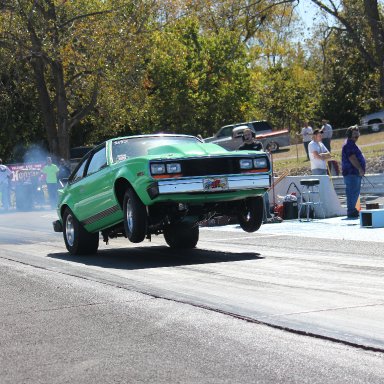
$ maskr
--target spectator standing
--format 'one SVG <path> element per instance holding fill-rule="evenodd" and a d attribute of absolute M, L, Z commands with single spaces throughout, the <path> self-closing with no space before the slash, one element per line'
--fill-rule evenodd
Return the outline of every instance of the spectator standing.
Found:
<path fill-rule="evenodd" d="M 51 157 L 47 157 L 46 161 L 46 165 L 42 168 L 41 173 L 45 175 L 45 179 L 47 186 L 49 202 L 52 209 L 55 207 L 57 202 L 57 185 L 58 181 L 57 176 L 59 169 L 56 164 L 52 163 L 52 161 Z"/>
<path fill-rule="evenodd" d="M 328 120 L 324 119 L 323 118 L 322 123 L 323 124 L 321 130 L 323 133 L 322 141 L 325 146 L 328 150 L 330 153 L 331 151 L 331 141 L 333 133 L 333 130 L 331 125 L 330 125 Z"/>
<path fill-rule="evenodd" d="M 12 178 L 13 175 L 11 170 L 5 165 L 3 165 L 3 161 L 0 157 L 0 190 L 2 197 L 2 205 L 5 211 L 8 211 L 10 204 L 9 183 L 9 182 Z"/>
<path fill-rule="evenodd" d="M 301 133 L 300 133 L 302 137 L 303 143 L 307 157 L 308 162 L 310 159 L 309 157 L 308 146 L 311 140 L 312 140 L 313 130 L 311 126 L 309 126 L 309 121 L 305 122 L 304 126 L 301 131 Z"/>
<path fill-rule="evenodd" d="M 322 133 L 320 129 L 315 129 L 313 132 L 312 141 L 309 143 L 308 148 L 311 165 L 311 170 L 313 175 L 327 175 L 327 165 L 326 160 L 331 158 L 331 154 L 322 142 Z"/>
<path fill-rule="evenodd" d="M 66 163 L 64 158 L 61 158 L 59 164 L 59 170 L 57 174 L 57 177 L 60 182 L 63 178 L 64 179 L 68 178 L 71 172 L 70 169 Z M 59 186 L 60 188 L 60 185 Z"/>
<path fill-rule="evenodd" d="M 342 148 L 342 174 L 344 179 L 347 203 L 347 217 L 353 219 L 359 217 L 359 213 L 356 208 L 356 204 L 359 198 L 362 178 L 365 174 L 366 164 L 365 158 L 360 149 L 356 143 L 360 135 L 358 126 L 352 126 L 347 129 L 347 139 Z"/>

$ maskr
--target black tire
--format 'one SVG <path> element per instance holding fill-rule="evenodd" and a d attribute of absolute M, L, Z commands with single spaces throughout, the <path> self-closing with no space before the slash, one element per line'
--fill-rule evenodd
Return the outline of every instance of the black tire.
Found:
<path fill-rule="evenodd" d="M 135 192 L 130 188 L 126 192 L 124 196 L 123 208 L 124 210 L 124 224 L 125 232 L 127 237 L 131 242 L 136 243 L 142 242 L 145 238 L 147 231 L 147 213 L 145 205 L 141 201 Z"/>
<path fill-rule="evenodd" d="M 197 224 L 176 223 L 178 224 L 169 225 L 164 228 L 164 237 L 166 242 L 171 248 L 184 249 L 190 249 L 195 248 L 199 239 L 199 228 Z"/>
<path fill-rule="evenodd" d="M 64 212 L 63 217 L 63 235 L 65 244 L 67 249 L 71 255 L 78 255 L 93 254 L 97 252 L 99 244 L 99 232 L 91 233 L 86 230 L 77 219 L 74 215 L 71 210 L 67 208 Z"/>
<path fill-rule="evenodd" d="M 264 209 L 262 196 L 255 197 L 251 197 L 244 200 L 240 203 L 239 209 L 238 220 L 240 225 L 243 230 L 250 233 L 257 231 L 260 227 L 262 223 L 263 217 L 263 209 Z"/>
<path fill-rule="evenodd" d="M 368 124 L 370 128 L 370 132 L 374 133 L 376 132 L 380 132 L 382 124 L 382 121 L 378 119 L 376 119 L 368 122 Z"/>
<path fill-rule="evenodd" d="M 275 152 L 279 150 L 279 146 L 278 143 L 274 142 L 271 142 L 267 144 L 266 149 L 269 152 Z"/>

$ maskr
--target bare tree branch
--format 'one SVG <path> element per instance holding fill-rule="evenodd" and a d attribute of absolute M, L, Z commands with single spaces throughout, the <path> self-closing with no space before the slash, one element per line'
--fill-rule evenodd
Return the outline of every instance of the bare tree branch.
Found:
<path fill-rule="evenodd" d="M 71 19 L 68 20 L 58 26 L 59 30 L 67 25 L 72 23 L 77 20 L 83 19 L 88 17 L 101 15 L 111 13 L 115 11 L 113 10 L 105 10 L 103 11 L 93 12 L 76 16 Z"/>
<path fill-rule="evenodd" d="M 81 119 L 88 115 L 93 108 L 95 107 L 97 100 L 99 89 L 99 82 L 102 75 L 101 71 L 99 71 L 99 72 L 95 80 L 95 81 L 90 101 L 87 106 L 86 106 L 72 117 L 69 121 L 68 127 L 70 131 L 76 124 L 78 124 L 81 120 Z"/>
<path fill-rule="evenodd" d="M 95 73 L 94 71 L 83 71 L 81 72 L 80 72 L 71 77 L 65 84 L 65 87 L 67 87 L 71 85 L 76 79 L 80 78 L 85 75 L 91 75 Z"/>
<path fill-rule="evenodd" d="M 338 10 L 335 3 L 331 0 L 330 0 L 331 6 L 332 4 L 332 9 L 326 5 L 322 1 L 316 0 L 310 0 L 320 8 L 329 14 L 335 17 L 345 28 L 347 33 L 353 40 L 359 50 L 365 59 L 372 68 L 377 68 L 378 65 L 380 65 L 376 60 L 374 56 L 366 49 L 356 31 L 351 24 Z"/>

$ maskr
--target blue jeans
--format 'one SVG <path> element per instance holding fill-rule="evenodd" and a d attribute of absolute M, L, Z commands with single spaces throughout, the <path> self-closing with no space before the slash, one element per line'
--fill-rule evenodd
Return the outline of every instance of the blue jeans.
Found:
<path fill-rule="evenodd" d="M 2 183 L 0 184 L 0 188 L 2 199 L 2 205 L 5 210 L 8 210 L 10 206 L 9 195 L 9 187 L 8 183 Z"/>
<path fill-rule="evenodd" d="M 308 149 L 309 143 L 309 141 L 305 142 L 303 142 L 303 143 L 307 157 L 307 160 L 310 160 L 309 155 Z"/>
<path fill-rule="evenodd" d="M 267 219 L 272 217 L 270 210 L 270 203 L 269 196 L 268 192 L 264 192 L 266 193 L 263 196 L 263 207 L 264 205 L 263 212 L 263 223 L 267 222 Z"/>
<path fill-rule="evenodd" d="M 344 178 L 344 182 L 346 187 L 345 192 L 346 190 L 347 208 L 347 216 L 350 217 L 358 216 L 358 212 L 355 206 L 358 200 L 360 194 L 361 184 L 362 177 L 358 175 L 345 175 Z"/>
<path fill-rule="evenodd" d="M 55 208 L 57 204 L 57 183 L 47 183 L 48 197 L 51 208 Z"/>

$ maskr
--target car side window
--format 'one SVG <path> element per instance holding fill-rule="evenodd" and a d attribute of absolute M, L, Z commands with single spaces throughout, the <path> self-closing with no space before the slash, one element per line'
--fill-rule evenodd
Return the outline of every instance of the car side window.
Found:
<path fill-rule="evenodd" d="M 259 121 L 260 122 L 255 122 L 251 123 L 254 130 L 254 131 L 258 132 L 271 130 L 271 126 L 267 122 Z"/>
<path fill-rule="evenodd" d="M 103 168 L 107 165 L 106 156 L 105 146 L 103 146 L 103 147 L 96 151 L 93 155 L 89 163 L 87 171 L 87 175 L 90 175 L 97 172 Z"/>
<path fill-rule="evenodd" d="M 234 128 L 234 126 L 227 126 L 229 127 L 225 127 L 220 130 L 217 136 L 218 137 L 225 137 L 230 136 L 232 135 L 232 131 Z"/>
<path fill-rule="evenodd" d="M 84 174 L 85 165 L 86 165 L 88 159 L 84 159 L 82 163 L 80 164 L 75 172 L 71 177 L 69 181 L 70 183 L 74 183 L 82 179 Z"/>

